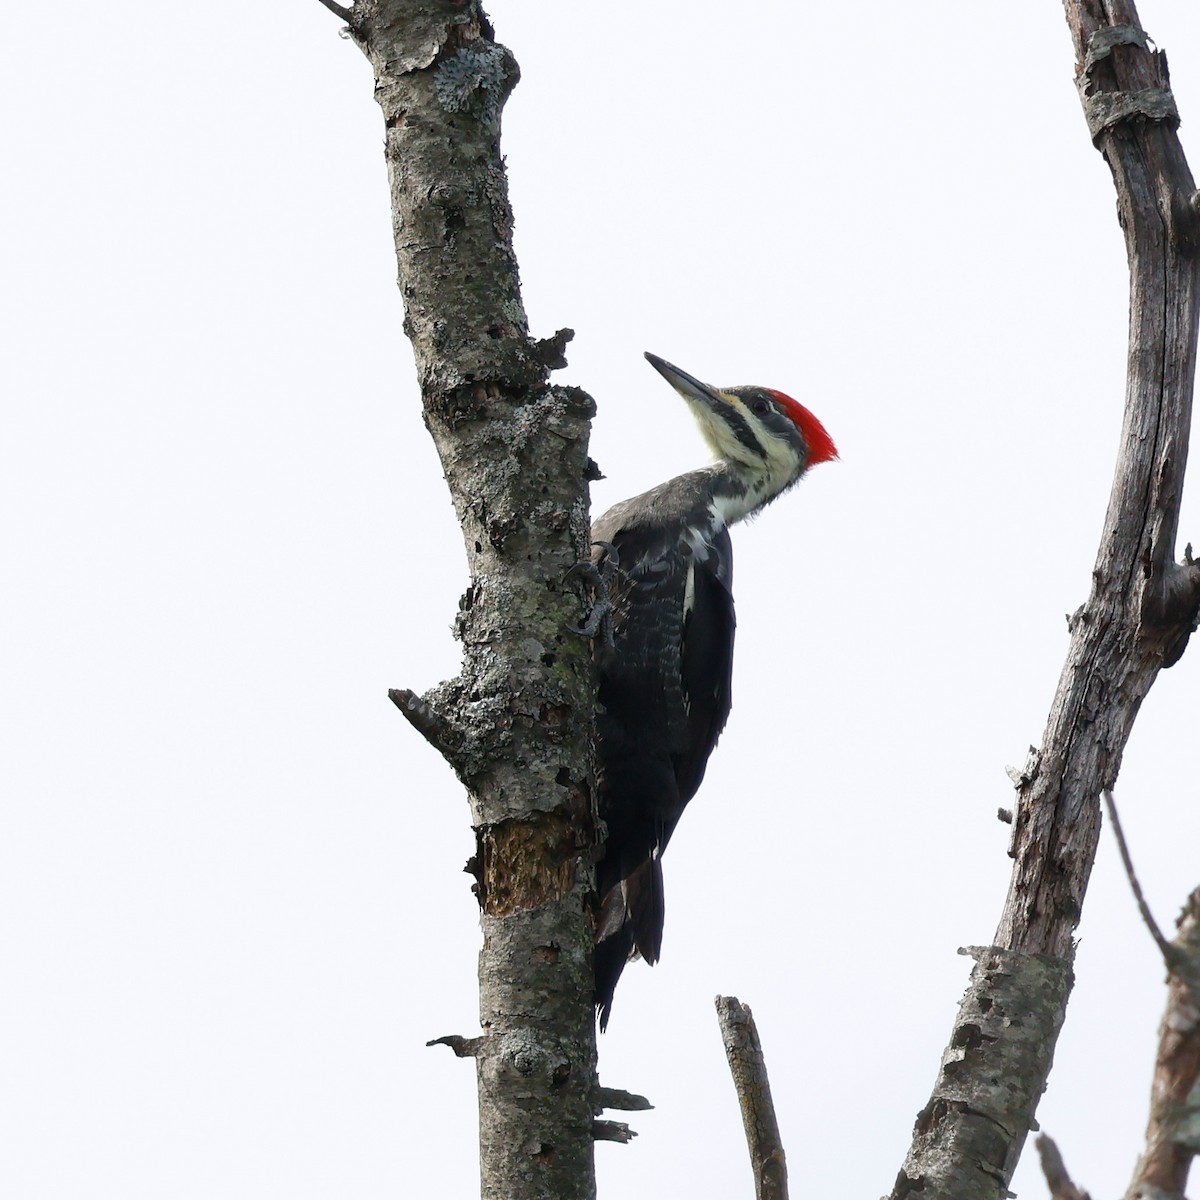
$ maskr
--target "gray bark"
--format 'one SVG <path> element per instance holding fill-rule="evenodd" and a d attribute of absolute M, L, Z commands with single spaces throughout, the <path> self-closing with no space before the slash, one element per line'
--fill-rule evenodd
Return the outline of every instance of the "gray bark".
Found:
<path fill-rule="evenodd" d="M 405 688 L 391 694 L 403 714 L 441 751 L 466 786 L 478 848 L 471 863 L 484 934 L 479 964 L 481 1036 L 438 1039 L 477 1061 L 482 1195 L 497 1200 L 572 1200 L 594 1196 L 595 1043 L 591 967 L 593 870 L 596 830 L 591 754 L 595 686 L 587 642 L 564 629 L 581 616 L 581 598 L 567 571 L 587 552 L 590 397 L 575 388 L 550 386 L 549 371 L 560 366 L 568 331 L 540 343 L 530 338 L 520 292 L 505 171 L 499 150 L 501 109 L 519 74 L 515 61 L 497 42 L 476 0 L 360 0 L 349 10 L 329 2 L 372 65 L 383 118 L 399 279 L 428 428 L 437 448 L 463 534 L 471 580 L 455 621 L 465 657 L 460 675 L 419 697 Z M 406 505 L 417 510 L 424 498 L 409 496 Z"/>
<path fill-rule="evenodd" d="M 1114 784 L 1137 711 L 1160 670 L 1177 661 L 1196 622 L 1200 571 L 1190 560 L 1175 564 L 1175 542 L 1188 445 L 1196 349 L 1198 221 L 1195 188 L 1175 132 L 1178 121 L 1162 55 L 1149 50 L 1133 4 L 1120 0 L 1065 0 L 1077 56 L 1077 77 L 1090 131 L 1113 174 L 1130 267 L 1130 331 L 1125 415 L 1118 462 L 1088 599 L 1071 620 L 1072 638 L 1040 748 L 1018 775 L 1010 889 L 992 947 L 981 949 L 930 1100 L 919 1116 L 913 1141 L 891 1196 L 967 1200 L 1004 1197 L 1045 1083 L 1072 982 L 1073 932 L 1079 920 L 1100 831 L 1100 793 Z"/>

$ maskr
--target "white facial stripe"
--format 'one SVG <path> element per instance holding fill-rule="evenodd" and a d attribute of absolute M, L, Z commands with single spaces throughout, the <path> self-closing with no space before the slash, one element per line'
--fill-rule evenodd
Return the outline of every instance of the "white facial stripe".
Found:
<path fill-rule="evenodd" d="M 735 461 L 750 467 L 756 466 L 759 461 L 758 456 L 748 447 L 741 442 L 727 424 L 704 402 L 688 399 L 705 440 L 717 457 Z M 723 392 L 719 393 L 727 403 L 736 410 L 761 442 L 766 432 L 762 425 L 738 397 Z"/>

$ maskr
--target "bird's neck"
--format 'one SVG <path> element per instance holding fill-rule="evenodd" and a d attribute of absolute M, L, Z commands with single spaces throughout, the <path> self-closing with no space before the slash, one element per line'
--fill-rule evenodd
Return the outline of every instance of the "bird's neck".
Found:
<path fill-rule="evenodd" d="M 765 465 L 751 467 L 738 461 L 722 458 L 713 465 L 713 487 L 710 507 L 715 515 L 726 525 L 731 525 L 754 514 L 793 484 L 800 476 L 790 465 L 768 461 Z"/>

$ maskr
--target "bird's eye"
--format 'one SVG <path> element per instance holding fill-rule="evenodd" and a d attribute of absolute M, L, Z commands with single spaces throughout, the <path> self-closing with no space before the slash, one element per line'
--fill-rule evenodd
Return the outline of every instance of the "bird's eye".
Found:
<path fill-rule="evenodd" d="M 764 398 L 759 398 L 754 400 L 751 406 L 752 410 L 756 415 L 765 416 L 771 411 L 771 407 L 768 401 Z"/>

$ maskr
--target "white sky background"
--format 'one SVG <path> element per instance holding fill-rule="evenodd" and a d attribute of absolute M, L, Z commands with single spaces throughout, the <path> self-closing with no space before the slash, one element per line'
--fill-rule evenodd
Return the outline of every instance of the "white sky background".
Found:
<path fill-rule="evenodd" d="M 151 14 L 70 1 L 9 22 L 0 51 L 4 438 L 0 448 L 2 804 L 0 843 L 0 1192 L 17 1200 L 442 1196 L 476 1194 L 474 1068 L 425 1040 L 476 1029 L 477 910 L 461 868 L 472 849 L 466 804 L 452 775 L 385 699 L 388 686 L 428 687 L 458 669 L 449 628 L 466 576 L 460 540 L 420 410 L 395 282 L 380 122 L 367 64 L 317 2 L 159 6 Z M 705 460 L 684 408 L 640 356 L 647 348 L 718 384 L 758 382 L 794 393 L 825 421 L 843 454 L 736 536 L 740 630 L 734 713 L 704 786 L 671 846 L 664 962 L 626 971 L 602 1051 L 602 1078 L 652 1098 L 633 1145 L 597 1148 L 604 1197 L 750 1195 L 743 1135 L 711 1008 L 716 992 L 736 992 L 757 1014 L 797 1188 L 813 1196 L 877 1197 L 891 1188 L 971 965 L 955 948 L 992 939 L 1008 877 L 1005 768 L 1038 741 L 1067 644 L 1064 616 L 1085 598 L 1115 455 L 1123 391 L 1126 275 L 1111 183 L 1085 132 L 1060 5 L 887 4 L 828 5 L 798 21 L 791 5 L 494 2 L 488 9 L 524 71 L 503 126 L 527 306 L 536 334 L 577 329 L 561 379 L 597 397 L 595 510 Z M 1040 1118 L 1093 1195 L 1122 1192 L 1140 1145 L 1164 975 L 1105 834 L 1080 932 L 1078 982 Z M 1148 897 L 1165 927 L 1200 876 L 1196 751 L 1197 647 L 1155 685 L 1130 742 L 1118 796 Z M 1169 53 L 1187 144 L 1200 121 L 1200 11 L 1192 0 L 1144 0 L 1142 20 Z M 1015 1181 L 1022 1196 L 1045 1195 L 1031 1148 Z M 1182 532 L 1200 543 L 1194 484 Z"/>

